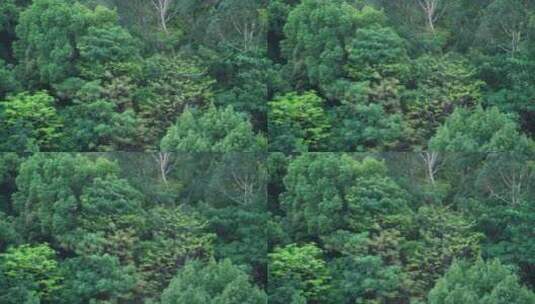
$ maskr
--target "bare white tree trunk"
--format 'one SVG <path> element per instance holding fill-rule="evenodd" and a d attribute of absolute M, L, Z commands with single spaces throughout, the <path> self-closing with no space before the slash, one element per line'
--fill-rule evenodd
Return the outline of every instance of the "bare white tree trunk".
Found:
<path fill-rule="evenodd" d="M 435 25 L 438 20 L 445 11 L 447 6 L 445 2 L 449 0 L 417 0 L 418 3 L 425 15 L 427 24 L 429 28 L 434 35 L 435 32 Z"/>
<path fill-rule="evenodd" d="M 240 52 L 247 52 L 256 46 L 255 40 L 262 36 L 264 33 L 264 29 L 259 20 L 258 12 L 252 8 L 239 10 L 231 12 L 225 11 L 229 8 L 220 8 L 220 18 L 224 19 L 224 23 L 229 25 L 227 26 L 218 26 L 216 30 L 219 39 L 224 42 L 229 46 Z"/>
<path fill-rule="evenodd" d="M 167 152 L 160 152 L 156 154 L 158 155 L 154 155 L 154 157 L 158 165 L 160 174 L 161 177 L 163 182 L 167 185 L 168 183 L 167 176 L 172 169 L 171 163 L 171 153 Z"/>
<path fill-rule="evenodd" d="M 507 190 L 501 193 L 499 193 L 493 189 L 493 185 L 489 184 L 487 185 L 487 189 L 491 197 L 499 200 L 511 206 L 516 206 L 521 203 L 524 192 L 529 190 L 529 179 L 533 178 L 531 170 L 524 168 L 514 168 L 511 172 L 507 172 L 499 171 L 495 174 L 498 174 L 501 181 Z"/>
<path fill-rule="evenodd" d="M 431 184 L 434 185 L 435 183 L 435 176 L 438 171 L 439 167 L 439 153 L 437 152 L 423 152 L 419 154 L 422 158 L 424 162 L 426 170 L 426 174 Z"/>
<path fill-rule="evenodd" d="M 515 25 L 517 24 L 505 24 L 501 21 L 501 27 L 506 36 L 508 36 L 510 40 L 510 45 L 505 44 L 500 46 L 501 49 L 505 51 L 510 53 L 512 58 L 514 58 L 516 52 L 518 52 L 520 48 L 520 44 L 522 41 L 522 30 L 521 32 L 522 24 Z"/>
<path fill-rule="evenodd" d="M 153 6 L 156 10 L 162 30 L 166 33 L 168 33 L 167 23 L 173 18 L 174 18 L 177 12 L 173 6 L 174 2 L 174 0 L 151 0 L 151 2 Z"/>

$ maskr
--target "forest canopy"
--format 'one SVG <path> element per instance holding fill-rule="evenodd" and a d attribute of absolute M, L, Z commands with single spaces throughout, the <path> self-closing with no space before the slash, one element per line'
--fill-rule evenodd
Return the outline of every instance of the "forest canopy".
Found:
<path fill-rule="evenodd" d="M 0 304 L 535 304 L 535 0 L 0 0 Z"/>
<path fill-rule="evenodd" d="M 160 149 L 160 143 L 165 136 L 176 133 L 175 124 L 202 132 L 205 124 L 218 117 L 233 118 L 238 129 L 224 128 L 217 134 L 199 135 L 218 152 L 227 151 L 229 147 L 216 142 L 226 136 L 252 146 L 266 141 L 268 86 L 275 73 L 274 66 L 266 53 L 266 4 L 264 0 L 252 1 L 127 0 L 34 0 L 30 1 L 6 0 L 0 4 L 0 151 L 28 152 L 43 151 L 154 151 Z M 180 122 L 188 111 L 197 112 L 207 120 L 197 127 Z M 258 148 L 234 146 L 233 150 L 251 151 Z M 166 147 L 181 152 L 180 144 Z"/>
<path fill-rule="evenodd" d="M 519 0 L 417 0 L 399 1 L 377 0 L 272 0 L 267 7 L 271 18 L 267 35 L 270 58 L 276 63 L 284 85 L 274 87 L 274 96 L 269 103 L 269 134 L 271 151 L 363 151 L 412 151 L 428 149 L 459 152 L 478 150 L 471 143 L 471 131 L 483 137 L 494 130 L 498 119 L 507 127 L 509 136 L 530 138 L 528 143 L 533 146 L 535 91 L 535 59 L 533 50 L 535 45 L 535 2 Z M 457 123 L 459 112 L 475 126 L 459 130 L 458 138 L 468 137 L 467 143 L 459 142 L 449 148 L 435 145 L 436 137 L 444 138 L 445 129 Z M 482 137 L 480 151 L 515 151 L 515 146 L 488 146 Z M 299 105 L 306 97 L 309 101 L 298 107 L 299 116 L 290 110 L 281 113 L 282 108 Z"/>

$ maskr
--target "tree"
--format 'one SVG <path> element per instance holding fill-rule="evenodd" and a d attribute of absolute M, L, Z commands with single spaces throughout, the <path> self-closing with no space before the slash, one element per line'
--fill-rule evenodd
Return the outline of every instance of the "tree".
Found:
<path fill-rule="evenodd" d="M 13 97 L 9 97 L 6 101 L 0 102 L 1 109 L 0 116 L 2 116 L 1 125 L 4 140 L 2 150 L 13 151 L 42 150 L 47 151 L 55 148 L 62 136 L 63 123 L 54 106 L 54 98 L 45 92 L 38 92 L 32 95 L 25 93 L 21 93 Z"/>
<path fill-rule="evenodd" d="M 512 116 L 501 112 L 496 108 L 484 109 L 481 107 L 477 107 L 472 111 L 458 107 L 448 118 L 444 124 L 439 128 L 434 136 L 429 142 L 430 149 L 439 151 L 458 152 L 479 152 L 488 151 L 498 152 L 509 151 L 526 151 L 534 144 L 527 137 L 519 132 L 517 124 Z"/>
<path fill-rule="evenodd" d="M 62 270 L 65 275 L 65 281 L 60 303 L 71 303 L 75 304 L 90 303 L 114 303 L 131 300 L 131 294 L 136 282 L 132 267 L 125 267 L 120 265 L 116 257 L 108 255 L 93 255 L 85 257 L 77 257 L 68 259 L 62 263 Z"/>
<path fill-rule="evenodd" d="M 86 82 L 76 93 L 72 105 L 63 110 L 62 115 L 64 121 L 68 121 L 70 126 L 65 129 L 65 134 L 62 146 L 74 151 L 106 151 L 129 150 L 138 146 L 139 138 L 138 134 L 139 122 L 131 106 L 127 104 L 129 101 L 122 102 L 117 94 L 108 94 L 109 90 L 99 81 Z"/>
<path fill-rule="evenodd" d="M 269 128 L 272 144 L 272 150 L 279 150 L 286 151 L 299 150 L 301 146 L 306 150 L 317 148 L 328 135 L 328 130 L 331 126 L 323 107 L 324 100 L 314 92 L 310 91 L 300 95 L 294 93 L 290 93 L 279 97 L 269 103 L 270 110 L 269 117 Z"/>
<path fill-rule="evenodd" d="M 214 8 L 209 18 L 209 22 L 206 29 L 208 36 L 212 40 L 210 44 L 216 43 L 218 47 L 229 48 L 241 54 L 245 54 L 250 52 L 254 53 L 265 48 L 265 40 L 266 18 L 265 13 L 266 1 L 262 0 L 222 0 Z"/>
<path fill-rule="evenodd" d="M 46 244 L 39 245 L 24 245 L 9 248 L 6 253 L 0 254 L 0 271 L 5 282 L 0 279 L 0 284 L 3 288 L 0 292 L 0 299 L 6 303 L 17 303 L 17 297 L 21 295 L 29 302 L 32 297 L 45 303 L 51 303 L 59 299 L 59 293 L 63 287 L 62 284 L 63 277 L 56 259 L 56 252 Z"/>
<path fill-rule="evenodd" d="M 282 247 L 275 248 L 273 252 L 268 254 L 270 259 L 269 270 L 269 288 L 276 293 L 278 288 L 285 288 L 288 284 L 296 283 L 297 287 L 295 292 L 302 295 L 307 301 L 307 303 L 320 303 L 327 300 L 326 296 L 329 290 L 329 285 L 330 275 L 324 259 L 322 250 L 312 243 L 300 246 L 296 244 L 292 244 Z M 288 303 L 282 301 L 290 299 L 280 299 L 281 303 Z M 274 303 L 280 303 L 275 301 Z"/>
<path fill-rule="evenodd" d="M 381 105 L 372 103 L 368 105 L 360 104 L 355 104 L 347 102 L 335 108 L 332 115 L 331 121 L 336 121 L 338 124 L 333 124 L 331 137 L 329 137 L 327 147 L 330 147 L 329 151 L 380 151 L 395 150 L 402 146 L 406 138 L 404 132 L 408 127 L 401 114 L 389 114 L 385 112 L 385 108 Z"/>
<path fill-rule="evenodd" d="M 203 203 L 199 203 L 197 210 L 207 218 L 209 230 L 217 232 L 217 236 L 214 246 L 216 258 L 229 259 L 235 264 L 248 266 L 250 275 L 260 284 L 266 284 L 267 244 L 266 228 L 268 217 L 267 211 L 266 192 L 267 173 L 265 166 L 265 159 L 262 153 L 225 153 L 213 161 L 204 186 L 207 190 L 203 197 Z"/>
<path fill-rule="evenodd" d="M 333 153 L 322 154 L 306 154 L 298 157 L 291 161 L 288 168 L 288 172 L 284 180 L 286 191 L 281 197 L 282 204 L 287 213 L 288 223 L 296 240 L 303 240 L 329 236 L 339 230 L 344 230 L 356 233 L 368 231 L 372 232 L 395 226 L 402 231 L 408 220 L 407 216 L 411 214 L 407 204 L 405 192 L 391 179 L 386 175 L 387 170 L 383 162 L 370 158 L 366 158 L 361 161 L 354 160 L 347 154 L 337 155 Z"/>
<path fill-rule="evenodd" d="M 535 302 L 535 294 L 518 283 L 518 279 L 511 268 L 502 264 L 499 260 L 485 261 L 480 259 L 473 264 L 462 261 L 458 261 L 453 264 L 445 275 L 437 282 L 435 286 L 429 293 L 428 300 L 430 304 L 453 303 L 496 303 L 500 304 L 513 303 L 519 304 Z"/>
<path fill-rule="evenodd" d="M 176 16 L 178 12 L 175 0 L 151 0 L 151 3 L 156 11 L 159 21 L 160 25 L 162 29 L 166 34 L 169 33 L 167 24 Z"/>
<path fill-rule="evenodd" d="M 0 211 L 0 252 L 3 252 L 10 244 L 18 243 L 20 237 L 15 229 L 13 222 L 13 218 Z"/>
<path fill-rule="evenodd" d="M 267 103 L 272 89 L 280 79 L 276 67 L 269 59 L 265 58 L 265 54 L 261 51 L 244 53 L 235 51 L 231 51 L 223 60 L 217 57 L 218 62 L 214 63 L 211 74 L 215 74 L 217 82 L 215 97 L 216 103 L 223 106 L 232 105 L 237 111 L 244 112 L 250 115 L 255 130 L 260 130 L 265 131 L 268 120 L 267 115 Z"/>
<path fill-rule="evenodd" d="M 52 156 L 47 156 L 43 154 L 36 154 L 25 161 L 21 166 L 17 180 L 18 191 L 14 194 L 13 201 L 14 206 L 19 215 L 19 224 L 25 238 L 29 240 L 51 240 L 62 249 L 76 252 L 80 254 L 103 253 L 108 251 L 107 245 L 111 236 L 117 230 L 126 229 L 131 223 L 137 222 L 140 226 L 143 220 L 141 209 L 142 195 L 128 184 L 127 181 L 118 177 L 118 169 L 115 164 L 102 158 L 93 161 L 81 155 L 59 154 Z"/>
<path fill-rule="evenodd" d="M 162 151 L 215 152 L 259 152 L 263 151 L 266 145 L 265 139 L 260 135 L 254 134 L 251 124 L 240 113 L 236 112 L 230 106 L 224 109 L 219 109 L 212 105 L 201 113 L 195 112 L 188 109 L 179 117 L 175 125 L 170 127 L 161 142 L 161 147 Z"/>
<path fill-rule="evenodd" d="M 288 19 L 284 27 L 284 33 L 286 38 L 282 43 L 283 54 L 288 61 L 287 68 L 291 81 L 295 83 L 297 89 L 314 89 L 331 93 L 326 95 L 332 95 L 332 85 L 337 79 L 344 77 L 345 58 L 347 57 L 345 46 L 349 45 L 354 36 L 355 31 L 359 28 L 384 23 L 384 15 L 379 11 L 367 6 L 360 10 L 342 0 L 331 1 L 313 0 L 304 0 L 289 13 Z"/>
<path fill-rule="evenodd" d="M 363 81 L 378 82 L 384 79 L 393 78 L 403 83 L 409 73 L 409 60 L 404 40 L 391 28 L 387 27 L 373 26 L 374 27 L 359 28 L 356 32 L 346 48 L 348 53 L 347 64 L 344 66 L 351 78 L 357 81 Z"/>
<path fill-rule="evenodd" d="M 21 79 L 25 81 L 25 87 L 34 88 L 43 86 L 48 87 L 55 84 L 59 84 L 68 78 L 77 76 L 79 72 L 77 67 L 80 57 L 79 43 L 91 27 L 110 28 L 116 24 L 117 18 L 115 12 L 100 6 L 92 10 L 77 2 L 72 4 L 64 0 L 37 0 L 21 13 L 16 30 L 18 39 L 14 44 L 14 53 L 19 62 L 17 69 Z"/>
<path fill-rule="evenodd" d="M 216 262 L 212 260 L 206 266 L 197 261 L 190 261 L 182 268 L 164 291 L 161 298 L 161 304 L 168 304 L 188 303 L 195 304 L 239 304 L 243 303 L 254 304 L 264 304 L 267 300 L 265 293 L 250 283 L 246 274 L 239 266 L 233 265 L 230 261 L 226 260 L 220 262 Z"/>
<path fill-rule="evenodd" d="M 415 283 L 412 287 L 412 293 L 424 298 L 427 291 L 431 289 L 438 278 L 443 275 L 455 259 L 469 259 L 478 256 L 480 252 L 480 242 L 484 235 L 475 231 L 475 222 L 471 222 L 463 215 L 451 211 L 444 207 L 436 206 L 425 206 L 419 208 L 415 216 L 414 225 L 418 232 L 408 244 L 409 249 L 406 268 Z"/>
<path fill-rule="evenodd" d="M 107 73 L 117 74 L 122 69 L 130 69 L 128 65 L 141 60 L 139 42 L 127 31 L 121 27 L 116 25 L 112 25 L 107 27 L 93 26 L 88 28 L 86 34 L 79 39 L 77 45 L 79 56 L 77 67 L 83 77 L 90 79 L 99 79 L 105 77 Z M 140 69 L 136 65 L 134 69 Z M 129 73 L 134 75 L 134 72 Z"/>
<path fill-rule="evenodd" d="M 0 212 L 3 212 L 9 215 L 13 215 L 13 207 L 11 201 L 11 197 L 14 192 L 16 192 L 16 185 L 15 180 L 18 173 L 18 168 L 23 159 L 20 155 L 15 152 L 4 152 L 0 154 L 0 188 L 3 190 L 0 194 Z"/>
<path fill-rule="evenodd" d="M 532 285 L 535 281 L 533 276 L 535 244 L 530 236 L 531 232 L 530 223 L 535 217 L 533 200 L 535 196 L 533 191 L 535 180 L 535 169 L 532 160 L 532 154 L 510 153 L 501 154 L 489 154 L 479 169 L 474 182 L 476 203 L 468 204 L 470 214 L 476 219 L 478 228 L 485 234 L 486 238 L 482 245 L 484 255 L 493 258 L 497 258 L 506 263 L 510 263 L 518 266 L 520 275 L 524 282 Z"/>
<path fill-rule="evenodd" d="M 0 60 L 0 99 L 2 99 L 7 96 L 6 95 L 15 91 L 19 88 L 19 84 L 16 79 L 14 74 L 11 68 L 5 64 L 5 63 L 1 58 Z"/>
<path fill-rule="evenodd" d="M 495 106 L 505 113 L 513 113 L 519 117 L 522 129 L 529 134 L 533 134 L 535 130 L 530 122 L 535 114 L 535 110 L 532 102 L 534 94 L 534 90 L 531 84 L 534 80 L 535 70 L 535 61 L 530 57 L 529 52 L 524 50 L 516 54 L 514 58 L 504 54 L 489 55 L 481 54 L 474 58 L 474 62 L 479 66 L 479 77 L 485 81 L 488 86 L 488 90 L 485 97 L 486 103 L 490 106 Z"/>
<path fill-rule="evenodd" d="M 442 0 L 417 0 L 418 4 L 424 13 L 425 17 L 426 17 L 427 25 L 432 32 L 435 33 L 435 24 L 440 17 L 441 17 L 445 10 L 448 4 L 448 1 Z"/>
<path fill-rule="evenodd" d="M 450 53 L 442 56 L 423 55 L 415 60 L 411 75 L 409 90 L 403 93 L 404 109 L 405 115 L 408 119 L 413 131 L 412 140 L 418 144 L 423 146 L 428 139 L 433 135 L 435 131 L 457 107 L 473 108 L 481 103 L 483 82 L 477 79 L 476 70 L 469 61 L 461 56 Z"/>
<path fill-rule="evenodd" d="M 360 234 L 353 235 L 347 246 L 350 250 L 332 260 L 329 264 L 330 272 L 338 274 L 333 277 L 332 288 L 333 290 L 330 295 L 330 299 L 332 303 L 403 303 L 408 300 L 409 280 L 407 275 L 397 261 L 390 261 L 379 255 L 365 252 L 373 247 L 367 247 L 374 242 L 369 239 L 367 233 Z M 384 251 L 392 249 L 390 248 L 383 248 Z"/>
<path fill-rule="evenodd" d="M 212 88 L 213 80 L 206 75 L 206 70 L 193 62 L 181 56 L 169 56 L 155 55 L 145 60 L 143 65 L 142 76 L 145 88 L 142 93 L 144 96 L 139 103 L 139 116 L 142 120 L 144 129 L 145 142 L 152 143 L 160 139 L 165 135 L 165 131 L 171 126 L 187 107 L 199 107 L 204 106 L 212 100 L 213 96 Z"/>
<path fill-rule="evenodd" d="M 513 57 L 527 46 L 526 42 L 530 37 L 530 30 L 533 31 L 533 27 L 530 28 L 531 9 L 533 9 L 533 5 L 529 1 L 515 0 L 510 1 L 498 0 L 494 0 L 483 10 L 482 15 L 481 22 L 477 37 L 481 42 L 482 48 L 492 53 L 505 53 Z"/>
<path fill-rule="evenodd" d="M 191 215 L 179 208 L 154 207 L 148 212 L 146 225 L 138 236 L 138 242 L 135 246 L 135 252 L 127 252 L 123 249 L 117 253 L 124 254 L 132 254 L 138 269 L 138 293 L 146 299 L 156 299 L 168 284 L 176 273 L 178 267 L 182 267 L 190 259 L 205 259 L 213 256 L 213 242 L 216 235 L 207 232 L 208 223 L 199 216 Z"/>
<path fill-rule="evenodd" d="M 0 61 L 12 59 L 11 45 L 15 39 L 15 28 L 17 21 L 19 17 L 20 9 L 17 4 L 18 1 L 12 0 L 4 0 L 0 6 L 0 37 L 2 37 L 2 44 L 0 47 Z M 2 97 L 0 94 L 0 98 Z"/>

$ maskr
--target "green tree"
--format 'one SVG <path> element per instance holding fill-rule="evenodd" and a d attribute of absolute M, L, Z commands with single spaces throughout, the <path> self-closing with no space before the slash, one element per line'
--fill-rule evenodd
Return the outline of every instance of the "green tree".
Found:
<path fill-rule="evenodd" d="M 418 211 L 415 215 L 414 226 L 417 230 L 417 235 L 412 238 L 406 246 L 408 248 L 406 269 L 410 274 L 414 283 L 411 293 L 416 295 L 421 298 L 424 298 L 427 291 L 431 289 L 438 278 L 444 274 L 454 259 L 469 259 L 478 256 L 480 252 L 480 242 L 483 238 L 483 234 L 475 231 L 475 222 L 469 222 L 465 216 L 451 211 L 444 207 L 434 206 L 425 206 L 418 209 Z"/>
<path fill-rule="evenodd" d="M 51 239 L 62 248 L 80 253 L 105 253 L 106 249 L 107 238 L 116 230 L 121 230 L 135 222 L 141 225 L 142 221 L 141 213 L 142 195 L 124 180 L 118 177 L 119 172 L 116 164 L 102 158 L 91 160 L 83 155 L 64 154 L 51 155 L 37 154 L 27 159 L 21 166 L 17 180 L 18 191 L 13 195 L 13 204 L 19 215 L 19 224 L 25 238 L 29 240 Z"/>
<path fill-rule="evenodd" d="M 15 92 L 19 87 L 19 83 L 18 83 L 12 70 L 1 58 L 0 60 L 0 99 L 3 99 L 7 94 Z"/>
<path fill-rule="evenodd" d="M 194 111 L 187 109 L 178 119 L 175 125 L 170 127 L 161 142 L 161 149 L 164 151 L 172 151 L 177 152 L 181 151 L 196 152 L 262 152 L 266 146 L 266 140 L 260 135 L 255 134 L 250 123 L 241 113 L 235 112 L 231 106 L 223 109 L 210 105 L 208 108 L 201 111 Z"/>
<path fill-rule="evenodd" d="M 131 62 L 140 60 L 140 53 L 138 41 L 131 36 L 130 33 L 121 27 L 114 25 L 107 27 L 93 26 L 88 28 L 86 34 L 79 39 L 77 46 L 80 58 L 79 57 L 78 69 L 81 75 L 89 79 L 95 79 L 102 78 L 106 72 L 112 72 L 118 69 L 125 69 L 120 65 L 125 65 Z"/>
<path fill-rule="evenodd" d="M 532 230 L 529 223 L 533 221 L 535 206 L 532 202 L 535 198 L 535 167 L 532 154 L 510 153 L 489 154 L 475 176 L 474 184 L 475 196 L 475 202 L 467 206 L 470 213 L 476 220 L 477 226 L 486 236 L 482 246 L 484 256 L 499 259 L 504 262 L 519 266 L 519 273 L 524 281 L 531 285 L 535 282 L 532 270 L 535 265 L 535 243 L 530 235 Z"/>
<path fill-rule="evenodd" d="M 322 303 L 322 301 L 328 300 L 326 296 L 329 290 L 329 285 L 330 275 L 324 259 L 322 250 L 312 243 L 300 246 L 296 244 L 292 244 L 282 247 L 275 248 L 273 252 L 268 254 L 270 259 L 269 270 L 269 287 L 271 291 L 277 293 L 277 289 L 284 288 L 289 284 L 297 283 L 296 292 L 306 298 L 307 303 Z M 286 303 L 287 299 L 279 299 L 280 303 Z"/>
<path fill-rule="evenodd" d="M 146 142 L 152 143 L 163 137 L 166 131 L 184 111 L 188 107 L 201 107 L 206 105 L 212 100 L 213 96 L 212 86 L 214 81 L 206 74 L 206 70 L 188 59 L 181 56 L 171 56 L 155 55 L 145 60 L 141 77 L 143 79 L 142 83 L 145 87 L 142 99 L 139 103 L 139 115 L 143 123 Z"/>
<path fill-rule="evenodd" d="M 328 146 L 330 151 L 378 151 L 395 150 L 402 147 L 407 137 L 405 133 L 408 127 L 401 114 L 391 114 L 387 113 L 382 105 L 372 103 L 368 105 L 362 104 L 345 103 L 333 109 L 331 121 L 336 121 L 338 124 L 333 124 L 332 133 L 328 140 Z"/>
<path fill-rule="evenodd" d="M 106 151 L 129 150 L 137 146 L 139 122 L 131 106 L 127 104 L 129 101 L 122 102 L 121 97 L 116 94 L 111 94 L 101 82 L 97 81 L 85 83 L 75 95 L 72 105 L 63 110 L 62 114 L 64 121 L 68 121 L 70 126 L 65 129 L 65 134 L 62 146 L 74 151 Z"/>
<path fill-rule="evenodd" d="M 234 51 L 222 62 L 216 64 L 216 68 L 213 68 L 212 74 L 218 75 L 217 79 L 215 98 L 216 103 L 224 106 L 231 105 L 238 111 L 247 113 L 252 117 L 252 122 L 256 129 L 265 129 L 267 121 L 267 103 L 269 96 L 269 88 L 273 87 L 278 78 L 277 72 L 272 62 L 265 57 L 263 53 L 243 53 Z"/>
<path fill-rule="evenodd" d="M 20 238 L 16 230 L 13 222 L 13 218 L 0 211 L 0 252 L 2 252 L 10 245 L 18 242 Z"/>
<path fill-rule="evenodd" d="M 407 223 L 409 212 L 406 193 L 387 175 L 387 169 L 384 163 L 373 158 L 368 157 L 360 161 L 353 159 L 349 154 L 320 153 L 322 154 L 306 154 L 298 157 L 291 161 L 288 168 L 288 172 L 284 180 L 286 191 L 281 197 L 282 204 L 287 213 L 288 222 L 296 239 L 307 238 L 327 237 L 338 230 L 345 230 L 356 233 L 368 231 L 377 231 L 391 227 L 395 227 L 402 230 Z"/>
<path fill-rule="evenodd" d="M 32 95 L 24 93 L 11 97 L 4 101 L 0 102 L 1 130 L 3 139 L 2 150 L 13 151 L 42 150 L 45 151 L 55 149 L 62 135 L 63 123 L 54 106 L 54 98 L 45 92 L 39 92 Z"/>
<path fill-rule="evenodd" d="M 474 61 L 479 67 L 479 75 L 487 84 L 489 89 L 487 90 L 485 98 L 488 105 L 497 107 L 502 111 L 509 113 L 515 113 L 520 119 L 520 123 L 524 131 L 532 135 L 535 131 L 531 122 L 535 114 L 535 110 L 532 100 L 535 94 L 532 84 L 535 80 L 535 61 L 528 51 L 521 51 L 513 58 L 504 54 L 490 55 L 481 54 L 475 57 Z"/>
<path fill-rule="evenodd" d="M 517 304 L 532 303 L 535 301 L 535 295 L 533 292 L 519 284 L 518 279 L 510 267 L 501 264 L 499 260 L 487 261 L 487 262 L 480 259 L 473 264 L 461 261 L 455 262 L 441 279 L 439 279 L 434 288 L 429 292 L 428 301 L 430 304 L 453 303 L 451 304 L 472 303 L 490 303 L 505 304 L 513 303 Z"/>
<path fill-rule="evenodd" d="M 169 286 L 163 293 L 161 299 L 161 304 L 177 304 L 181 303 L 202 304 L 239 304 L 243 303 L 252 304 L 265 304 L 267 300 L 265 293 L 249 282 L 249 278 L 241 268 L 232 264 L 228 259 L 221 262 L 216 262 L 212 260 L 206 266 L 197 261 L 190 261 L 182 268 L 171 282 Z"/>
<path fill-rule="evenodd" d="M 229 259 L 235 264 L 249 266 L 249 272 L 254 279 L 261 284 L 265 284 L 267 257 L 267 244 L 266 225 L 268 219 L 266 197 L 266 186 L 267 174 L 265 166 L 265 159 L 263 153 L 226 153 L 210 164 L 211 169 L 207 176 L 207 180 L 204 186 L 207 190 L 203 196 L 203 202 L 198 204 L 197 209 L 207 218 L 209 230 L 216 232 L 217 236 L 214 243 L 215 255 L 217 259 Z"/>
<path fill-rule="evenodd" d="M 15 39 L 15 28 L 17 21 L 19 17 L 20 9 L 17 4 L 18 1 L 12 0 L 4 0 L 0 6 L 0 35 L 2 38 L 2 45 L 0 45 L 0 61 L 4 60 L 8 60 L 12 59 L 11 45 Z M 0 85 L 0 93 L 2 89 L 1 87 L 4 85 Z M 1 80 L 0 84 L 2 84 Z M 0 98 L 2 97 L 0 94 Z"/>
<path fill-rule="evenodd" d="M 348 242 L 343 245 L 343 255 L 339 255 L 330 261 L 329 266 L 330 271 L 334 274 L 332 283 L 333 287 L 330 296 L 330 302 L 335 303 L 400 303 L 407 302 L 409 286 L 409 278 L 407 274 L 403 272 L 403 269 L 396 257 L 392 260 L 393 256 L 385 257 L 373 253 L 373 244 L 381 245 L 379 249 L 388 255 L 394 253 L 395 256 L 399 255 L 399 248 L 390 248 L 391 245 L 398 246 L 400 245 L 395 238 L 391 240 L 395 242 L 389 246 L 383 246 L 386 244 L 369 239 L 367 232 L 361 234 L 347 234 L 345 239 L 341 233 L 339 242 Z M 340 250 L 341 246 L 336 249 Z"/>
<path fill-rule="evenodd" d="M 528 1 L 516 0 L 493 0 L 482 12 L 480 27 L 477 33 L 477 37 L 482 48 L 491 53 L 505 53 L 512 57 L 528 46 L 526 42 L 530 38 L 530 29 L 532 32 L 535 28 L 531 27 L 530 20 L 533 15 L 533 4 Z"/>
<path fill-rule="evenodd" d="M 320 89 L 324 91 L 329 91 L 331 86 L 336 80 L 345 76 L 344 69 L 346 54 L 345 46 L 350 45 L 350 41 L 354 38 L 354 34 L 358 28 L 375 24 L 384 24 L 384 15 L 379 11 L 367 6 L 360 10 L 343 0 L 330 1 L 316 0 L 304 0 L 289 13 L 287 21 L 284 27 L 284 33 L 286 38 L 282 43 L 283 54 L 288 60 L 287 67 L 290 79 L 294 82 L 299 89 Z"/>
<path fill-rule="evenodd" d="M 435 135 L 429 142 L 429 148 L 433 150 L 453 152 L 482 152 L 525 151 L 534 145 L 532 141 L 519 132 L 517 124 L 512 116 L 508 114 L 502 113 L 496 108 L 484 109 L 480 106 L 471 111 L 462 108 L 458 108 L 451 114 L 443 125 L 439 127 Z"/>
<path fill-rule="evenodd" d="M 58 294 L 61 290 L 63 277 L 56 259 L 56 252 L 46 244 L 38 245 L 24 245 L 9 248 L 6 253 L 0 254 L 0 271 L 5 282 L 0 281 L 1 288 L 0 295 L 1 302 L 10 303 L 17 303 L 17 295 L 22 293 L 28 302 L 33 298 L 37 299 L 45 303 L 52 303 L 58 299 Z"/>
<path fill-rule="evenodd" d="M 447 54 L 442 56 L 425 55 L 416 59 L 412 70 L 409 90 L 404 93 L 404 109 L 413 131 L 412 140 L 422 146 L 432 136 L 437 128 L 442 124 L 455 108 L 460 107 L 471 108 L 481 103 L 483 82 L 477 79 L 476 70 L 469 61 L 461 56 L 452 54 Z"/>
<path fill-rule="evenodd" d="M 104 7 L 100 6 L 92 10 L 77 2 L 71 3 L 65 0 L 36 0 L 21 13 L 16 30 L 18 40 L 14 44 L 14 54 L 19 61 L 18 72 L 26 87 L 33 88 L 43 85 L 48 86 L 61 83 L 68 78 L 79 75 L 77 65 L 81 56 L 79 46 L 80 40 L 86 35 L 91 27 L 109 28 L 115 25 L 117 21 L 116 13 Z"/>
<path fill-rule="evenodd" d="M 404 41 L 392 28 L 375 26 L 368 28 L 362 28 L 358 29 L 347 47 L 348 58 L 345 67 L 348 75 L 353 79 L 357 81 L 366 81 L 377 82 L 387 78 L 393 78 L 403 82 L 409 74 L 409 60 Z"/>
<path fill-rule="evenodd" d="M 131 299 L 131 294 L 136 282 L 132 267 L 128 267 L 121 266 L 117 258 L 109 255 L 92 255 L 85 257 L 76 257 L 65 260 L 62 264 L 62 271 L 65 277 L 60 303 L 71 303 L 75 304 L 90 303 L 100 304 L 111 303 L 117 303 Z"/>
<path fill-rule="evenodd" d="M 139 288 L 138 292 L 145 298 L 157 298 L 161 292 L 169 283 L 175 274 L 178 265 L 182 266 L 188 259 L 204 259 L 213 255 L 212 245 L 215 234 L 206 232 L 208 224 L 197 216 L 190 215 L 179 208 L 154 207 L 147 213 L 147 221 L 143 230 L 138 237 L 134 252 L 128 252 L 133 255 L 137 266 L 140 281 L 138 281 Z M 122 254 L 129 253 L 122 249 Z M 142 235 L 151 236 L 147 238 Z"/>
<path fill-rule="evenodd" d="M 323 109 L 324 100 L 314 92 L 310 91 L 303 94 L 289 93 L 283 96 L 278 97 L 269 103 L 270 110 L 269 115 L 269 131 L 271 139 L 271 149 L 284 151 L 305 150 L 313 150 L 318 148 L 321 143 L 328 135 L 330 124 L 328 117 Z"/>

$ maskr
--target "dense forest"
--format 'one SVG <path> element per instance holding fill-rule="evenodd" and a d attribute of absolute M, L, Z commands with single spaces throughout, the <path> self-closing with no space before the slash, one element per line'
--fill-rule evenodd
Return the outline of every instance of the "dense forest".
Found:
<path fill-rule="evenodd" d="M 535 233 L 533 225 L 535 221 L 535 159 L 519 153 L 387 153 L 379 154 L 322 152 L 288 156 L 276 152 L 269 156 L 268 165 L 270 174 L 268 204 L 269 263 L 268 288 L 269 304 L 351 304 L 402 303 L 455 304 L 479 303 L 522 304 L 535 303 Z"/>
<path fill-rule="evenodd" d="M 0 0 L 0 304 L 535 304 L 535 0 Z"/>
<path fill-rule="evenodd" d="M 66 0 L 4 0 L 0 6 L 0 150 L 5 151 L 236 151 L 301 151 L 411 151 L 427 149 L 453 151 L 508 151 L 516 149 L 516 142 L 532 138 L 534 133 L 535 65 L 535 2 L 527 0 L 411 0 L 404 1 L 364 0 Z M 456 143 L 443 146 L 444 138 Z"/>
<path fill-rule="evenodd" d="M 468 303 L 535 304 L 535 242 L 533 226 L 535 219 L 535 158 L 521 153 L 307 153 L 298 155 L 238 153 L 44 153 L 26 154 L 0 153 L 0 284 L 0 303 L 57 303 L 266 304 L 303 304 L 396 303 L 463 304 Z"/>
<path fill-rule="evenodd" d="M 12 153 L 2 153 L 0 160 L 0 304 L 67 303 L 119 303 L 264 304 L 267 298 L 264 290 L 266 285 L 267 236 L 265 229 L 268 218 L 265 189 L 267 180 L 264 156 L 254 154 L 211 154 L 127 153 L 40 153 L 22 156 Z"/>
<path fill-rule="evenodd" d="M 371 0 L 272 0 L 269 5 L 268 54 L 277 67 L 283 85 L 277 86 L 269 104 L 269 128 L 270 146 L 273 151 L 412 151 L 429 149 L 447 151 L 510 151 L 516 148 L 516 142 L 533 136 L 535 114 L 535 2 L 526 0 Z M 444 138 L 451 141 L 451 145 L 443 145 Z"/>
<path fill-rule="evenodd" d="M 82 151 L 86 152 L 171 150 L 176 151 L 253 151 L 266 149 L 268 85 L 272 66 L 266 55 L 265 29 L 267 21 L 265 1 L 235 0 L 215 1 L 179 0 L 33 0 L 1 0 L 0 5 L 0 151 Z"/>

